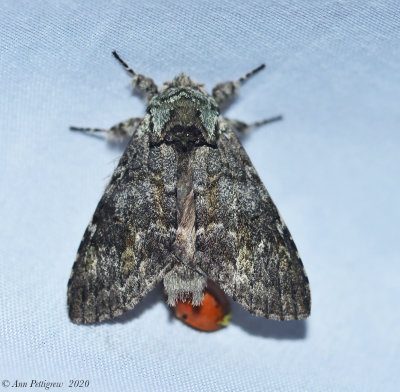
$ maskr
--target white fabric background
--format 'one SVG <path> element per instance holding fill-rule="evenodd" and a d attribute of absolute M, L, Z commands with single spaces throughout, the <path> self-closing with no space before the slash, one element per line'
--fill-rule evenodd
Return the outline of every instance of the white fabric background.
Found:
<path fill-rule="evenodd" d="M 399 353 L 399 158 L 399 9 L 398 1 L 195 1 L 154 0 L 145 2 L 103 1 L 27 1 L 3 0 L 0 16 L 0 231 L 0 350 L 0 380 L 20 381 L 43 380 L 64 382 L 65 390 L 70 379 L 90 379 L 90 391 L 398 391 Z M 244 85 L 241 94 L 226 114 L 248 122 L 283 113 L 285 121 L 255 131 L 243 144 L 284 217 L 296 241 L 310 279 L 313 302 L 311 318 L 306 321 L 281 323 L 250 316 L 236 304 L 232 326 L 214 334 L 199 333 L 171 318 L 158 289 L 124 318 L 92 327 L 72 325 L 66 313 L 66 285 L 80 240 L 122 149 L 95 138 L 68 132 L 68 125 L 106 127 L 144 112 L 144 104 L 130 92 L 129 78 L 110 54 L 114 48 L 137 72 L 152 76 L 159 85 L 183 70 L 210 88 L 217 82 L 234 79 L 266 61 L 268 68 Z"/>

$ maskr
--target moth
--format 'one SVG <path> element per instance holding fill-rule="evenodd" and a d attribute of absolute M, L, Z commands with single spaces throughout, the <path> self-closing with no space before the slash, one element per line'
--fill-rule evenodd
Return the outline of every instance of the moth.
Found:
<path fill-rule="evenodd" d="M 130 137 L 129 142 L 83 236 L 68 284 L 67 302 L 69 317 L 75 323 L 92 323 L 116 317 L 133 308 L 158 282 L 163 281 L 168 304 L 173 307 L 178 301 L 189 301 L 194 307 L 201 304 L 208 279 L 214 282 L 227 294 L 253 314 L 279 320 L 301 319 L 309 316 L 311 303 L 309 282 L 301 260 L 289 231 L 240 142 L 238 136 L 246 134 L 250 128 L 278 120 L 280 116 L 250 124 L 225 118 L 219 113 L 237 93 L 240 85 L 251 76 L 262 69 L 264 64 L 238 80 L 217 84 L 209 95 L 202 84 L 182 73 L 159 89 L 151 78 L 135 73 L 114 50 L 113 55 L 132 77 L 132 87 L 148 101 L 146 113 L 143 117 L 129 119 L 106 130 L 70 127 L 74 130 Z"/>

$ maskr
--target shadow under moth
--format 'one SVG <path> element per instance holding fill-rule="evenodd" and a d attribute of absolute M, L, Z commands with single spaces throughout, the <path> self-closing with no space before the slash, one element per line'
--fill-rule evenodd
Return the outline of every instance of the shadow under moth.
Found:
<path fill-rule="evenodd" d="M 213 282 L 251 313 L 280 321 L 309 317 L 311 302 L 309 282 L 292 237 L 239 140 L 238 136 L 246 134 L 250 128 L 280 119 L 281 116 L 250 124 L 221 117 L 220 111 L 236 94 L 241 83 L 265 66 L 258 68 L 236 81 L 217 84 L 209 95 L 202 85 L 182 73 L 159 89 L 151 78 L 136 73 L 113 51 L 114 56 L 132 77 L 132 86 L 147 99 L 148 105 L 145 116 L 124 121 L 107 130 L 71 127 L 70 129 L 95 133 L 100 132 L 121 137 L 131 138 L 83 236 L 68 284 L 67 298 L 69 317 L 75 323 L 92 323 L 113 318 L 133 308 L 158 282 L 163 281 L 168 304 L 174 307 L 178 301 L 185 301 L 196 307 L 202 303 L 208 280 Z"/>

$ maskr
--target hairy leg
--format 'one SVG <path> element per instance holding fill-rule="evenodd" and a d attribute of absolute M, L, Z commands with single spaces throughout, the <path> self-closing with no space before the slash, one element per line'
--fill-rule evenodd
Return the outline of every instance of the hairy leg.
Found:
<path fill-rule="evenodd" d="M 152 79 L 143 75 L 135 73 L 132 68 L 130 68 L 126 62 L 120 58 L 116 51 L 111 52 L 114 56 L 132 77 L 132 85 L 133 89 L 137 90 L 140 94 L 144 96 L 147 101 L 148 101 L 153 97 L 158 94 L 158 88 Z"/>
<path fill-rule="evenodd" d="M 264 63 L 258 67 L 244 76 L 240 78 L 236 81 L 231 81 L 217 84 L 212 90 L 212 95 L 219 105 L 223 106 L 227 104 L 230 100 L 234 98 L 238 92 L 240 84 L 241 84 L 256 73 L 265 68 Z"/>
<path fill-rule="evenodd" d="M 105 133 L 113 137 L 118 138 L 123 138 L 128 136 L 132 136 L 136 130 L 143 119 L 143 118 L 138 117 L 136 118 L 131 118 L 125 121 L 119 123 L 113 126 L 109 129 L 88 128 L 70 127 L 70 130 L 75 131 L 80 131 L 90 133 Z"/>
<path fill-rule="evenodd" d="M 250 132 L 251 128 L 256 127 L 258 127 L 269 123 L 281 120 L 284 118 L 281 116 L 276 116 L 274 117 L 251 123 L 247 123 L 237 120 L 236 120 L 225 118 L 224 119 L 230 128 L 239 136 L 245 136 Z"/>

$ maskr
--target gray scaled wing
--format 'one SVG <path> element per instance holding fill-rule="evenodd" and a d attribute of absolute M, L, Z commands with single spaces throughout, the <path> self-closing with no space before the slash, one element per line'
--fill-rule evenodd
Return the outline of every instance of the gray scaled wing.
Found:
<path fill-rule="evenodd" d="M 74 323 L 91 323 L 115 317 L 130 309 L 142 299 L 164 276 L 172 266 L 171 247 L 175 239 L 176 225 L 176 157 L 172 147 L 166 145 L 158 146 L 150 146 L 148 136 L 140 133 L 140 129 L 133 136 L 116 169 L 100 201 L 81 242 L 68 285 L 67 299 L 69 316 Z"/>
<path fill-rule="evenodd" d="M 310 313 L 311 300 L 309 282 L 292 238 L 278 211 L 235 134 L 230 130 L 220 136 L 217 149 L 205 146 L 198 149 L 192 163 L 193 183 L 196 205 L 196 260 L 201 270 L 222 287 L 226 293 L 252 313 L 274 319 L 285 320 L 307 318 Z"/>

